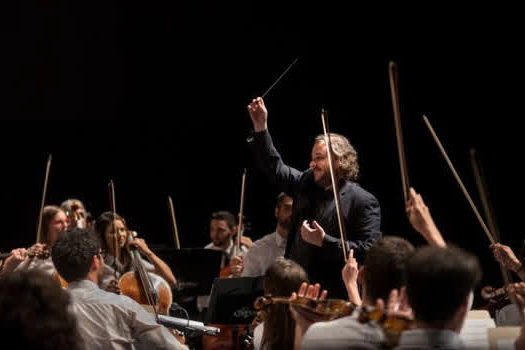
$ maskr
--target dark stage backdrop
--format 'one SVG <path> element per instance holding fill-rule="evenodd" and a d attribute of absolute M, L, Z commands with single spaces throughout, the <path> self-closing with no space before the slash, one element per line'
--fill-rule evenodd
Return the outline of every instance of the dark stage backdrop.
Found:
<path fill-rule="evenodd" d="M 387 71 L 389 59 L 398 62 L 403 122 L 410 179 L 418 191 L 422 193 L 446 239 L 478 255 L 484 264 L 485 280 L 498 285 L 497 267 L 490 256 L 488 241 L 426 129 L 420 115 L 426 112 L 475 200 L 479 204 L 468 156 L 469 147 L 476 147 L 484 163 L 489 189 L 504 241 L 517 248 L 524 234 L 521 224 L 521 186 L 519 170 L 522 160 L 521 132 L 523 81 L 522 29 L 512 17 L 513 9 L 469 8 L 364 9 L 355 7 L 344 9 L 327 5 L 305 8 L 304 4 L 275 5 L 267 2 L 219 3 L 209 1 L 140 3 L 107 1 L 85 3 L 48 1 L 19 3 L 2 11 L 2 53 L 0 57 L 0 117 L 2 232 L 0 250 L 33 244 L 47 155 L 54 154 L 46 203 L 57 204 L 69 197 L 79 197 L 95 216 L 109 208 L 107 186 L 109 179 L 116 181 L 117 209 L 150 244 L 173 245 L 166 196 L 173 196 L 183 248 L 206 245 L 209 213 L 221 209 L 238 212 L 242 168 L 248 167 L 246 214 L 253 227 L 249 235 L 255 239 L 273 230 L 273 202 L 279 190 L 267 182 L 256 169 L 244 142 L 252 126 L 245 108 L 251 99 L 261 94 L 295 57 L 299 62 L 266 98 L 271 133 L 285 161 L 299 169 L 307 169 L 313 138 L 321 131 L 320 108 L 329 110 L 331 130 L 347 135 L 359 153 L 362 185 L 381 200 L 383 233 L 400 235 L 419 245 L 423 241 L 410 229 L 404 214 Z"/>

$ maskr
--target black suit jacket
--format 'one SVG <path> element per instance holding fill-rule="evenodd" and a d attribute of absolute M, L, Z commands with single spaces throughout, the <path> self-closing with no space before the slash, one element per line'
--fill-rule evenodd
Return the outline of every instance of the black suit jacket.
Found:
<path fill-rule="evenodd" d="M 342 282 L 341 271 L 344 265 L 344 261 L 335 205 L 332 191 L 326 191 L 315 184 L 311 168 L 302 172 L 285 164 L 274 146 L 269 133 L 267 131 L 254 134 L 247 140 L 259 166 L 269 179 L 294 198 L 292 216 L 293 227 L 288 238 L 285 256 L 299 263 L 307 272 L 311 282 L 319 282 L 321 286 L 329 291 L 329 296 L 336 298 L 346 298 L 346 291 Z M 348 250 L 352 248 L 358 263 L 362 263 L 368 249 L 381 237 L 380 226 L 380 207 L 376 198 L 356 183 L 349 181 L 342 181 L 339 188 L 341 213 L 346 230 L 348 239 L 345 243 Z M 311 245 L 303 240 L 300 233 L 300 228 L 304 220 L 316 220 L 325 231 L 326 235 L 322 247 Z M 318 206 L 323 201 L 323 207 Z"/>

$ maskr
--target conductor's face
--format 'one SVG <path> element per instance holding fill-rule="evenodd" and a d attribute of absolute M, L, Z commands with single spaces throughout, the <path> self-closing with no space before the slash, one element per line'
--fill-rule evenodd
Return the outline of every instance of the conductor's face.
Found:
<path fill-rule="evenodd" d="M 312 151 L 312 159 L 310 163 L 310 167 L 313 171 L 314 180 L 317 185 L 325 189 L 330 188 L 331 184 L 329 164 L 327 153 L 327 149 L 326 145 L 323 141 L 319 141 L 314 144 Z M 338 162 L 333 162 L 334 169 L 337 175 Z"/>
<path fill-rule="evenodd" d="M 222 220 L 212 219 L 210 222 L 210 238 L 214 246 L 224 249 L 228 248 L 233 232 L 233 231 L 228 225 L 226 220 Z"/>

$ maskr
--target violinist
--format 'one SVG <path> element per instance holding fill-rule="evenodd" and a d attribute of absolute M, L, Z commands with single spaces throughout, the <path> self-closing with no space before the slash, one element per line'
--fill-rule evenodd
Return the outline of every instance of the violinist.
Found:
<path fill-rule="evenodd" d="M 510 247 L 499 243 L 490 244 L 490 247 L 497 262 L 501 264 L 507 270 L 515 272 L 523 282 L 525 278 L 525 270 L 522 262 L 516 256 Z M 523 323 L 522 313 L 514 303 L 510 303 L 495 311 L 495 322 L 497 326 L 519 326 Z M 488 286 L 483 288 L 482 292 L 489 293 L 494 292 L 494 288 Z M 504 287 L 502 298 L 508 297 L 507 287 Z"/>
<path fill-rule="evenodd" d="M 415 318 L 415 328 L 402 333 L 397 349 L 459 349 L 465 347 L 459 337 L 465 318 L 472 304 L 472 292 L 481 277 L 481 270 L 478 259 L 473 255 L 457 247 L 445 247 L 425 246 L 417 249 L 408 261 L 406 269 L 406 291 L 408 302 L 412 308 Z"/>
<path fill-rule="evenodd" d="M 236 247 L 234 241 L 234 235 L 237 233 L 238 229 L 237 223 L 235 217 L 229 211 L 218 211 L 213 213 L 210 222 L 210 243 L 203 248 L 208 249 L 219 250 L 223 252 L 223 257 L 221 263 L 221 269 L 222 269 L 230 265 L 234 256 L 244 256 L 252 244 L 251 240 L 246 235 L 241 238 L 241 252 L 236 252 Z M 232 266 L 231 272 L 233 276 L 239 276 L 242 270 L 236 266 Z"/>
<path fill-rule="evenodd" d="M 75 199 L 68 199 L 62 202 L 60 206 L 62 210 L 66 213 L 68 220 L 69 227 L 88 228 L 88 214 L 82 201 Z"/>
<path fill-rule="evenodd" d="M 104 255 L 99 241 L 94 233 L 87 229 L 72 228 L 64 233 L 56 243 L 52 253 L 52 258 L 59 273 L 69 283 L 68 290 L 72 298 L 72 310 L 77 319 L 81 336 L 85 341 L 86 349 L 93 349 L 187 349 L 166 328 L 156 323 L 154 316 L 143 309 L 143 307 L 128 297 L 107 292 L 99 288 L 100 281 L 104 273 Z"/>
<path fill-rule="evenodd" d="M 112 212 L 105 212 L 97 218 L 95 225 L 95 230 L 101 240 L 103 249 L 105 250 L 105 261 L 104 274 L 101 280 L 101 288 L 116 292 L 119 292 L 117 284 L 115 280 L 115 268 L 116 270 L 117 278 L 132 269 L 131 257 L 128 250 L 126 249 L 129 232 L 125 221 L 120 215 L 116 214 L 115 220 Z M 148 272 L 153 272 L 164 279 L 173 289 L 176 284 L 176 280 L 170 267 L 151 250 L 143 239 L 135 238 L 129 244 L 137 248 L 141 254 L 148 259 L 142 259 L 142 263 Z M 117 232 L 121 256 L 119 261 L 116 260 L 112 252 L 114 251 L 114 225 Z"/>
<path fill-rule="evenodd" d="M 362 308 L 370 308 L 375 307 L 377 299 L 387 300 L 392 289 L 400 289 L 404 284 L 404 267 L 414 248 L 409 242 L 401 238 L 392 236 L 385 236 L 376 242 L 369 250 L 359 274 L 359 279 L 362 283 Z M 301 349 L 346 349 L 354 347 L 379 346 L 384 342 L 384 333 L 380 325 L 374 321 L 363 323 L 358 318 L 362 309 L 359 306 L 352 314 L 332 321 L 315 323 L 300 332 L 304 332 Z"/>
<path fill-rule="evenodd" d="M 8 273 L 9 269 L 24 270 L 38 269 L 50 275 L 55 274 L 55 269 L 49 253 L 57 239 L 68 226 L 67 218 L 65 212 L 57 206 L 45 206 L 42 212 L 42 242 L 38 242 L 28 249 L 30 254 L 24 249 L 17 250 L 17 254 L 13 255 L 6 260 L 7 266 L 4 266 L 3 273 Z M 13 259 L 12 262 L 8 260 Z"/>
<path fill-rule="evenodd" d="M 276 304 L 271 306 L 265 312 L 263 320 L 254 330 L 254 349 L 257 350 L 261 349 L 268 350 L 293 349 L 295 344 L 295 321 L 290 313 L 288 305 Z M 299 288 L 303 282 L 308 282 L 308 276 L 302 267 L 291 260 L 279 257 L 272 263 L 266 271 L 263 282 L 264 291 L 265 295 L 270 295 L 276 297 L 285 296 L 289 296 Z"/>
<path fill-rule="evenodd" d="M 259 167 L 272 183 L 279 185 L 281 190 L 291 195 L 294 199 L 292 214 L 292 226 L 286 248 L 285 256 L 299 263 L 307 272 L 310 278 L 329 290 L 333 298 L 346 298 L 346 292 L 340 277 L 340 268 L 345 264 L 341 247 L 344 242 L 348 250 L 353 249 L 357 262 L 362 263 L 368 249 L 381 237 L 380 226 L 381 215 L 378 200 L 355 182 L 359 173 L 359 169 L 356 151 L 343 135 L 331 134 L 335 180 L 339 186 L 340 203 L 342 211 L 341 215 L 348 234 L 348 241 L 341 242 L 331 180 L 327 148 L 324 135 L 316 138 L 311 153 L 310 169 L 300 171 L 285 164 L 273 144 L 267 125 L 268 114 L 262 98 L 258 97 L 247 106 L 254 129 L 254 134 L 247 140 Z"/>
<path fill-rule="evenodd" d="M 252 243 L 248 237 L 243 236 L 241 242 L 240 252 L 236 252 L 236 246 L 233 238 L 238 229 L 236 220 L 233 214 L 227 211 L 218 211 L 211 214 L 209 233 L 211 242 L 204 247 L 204 249 L 220 250 L 223 253 L 221 263 L 221 277 L 239 277 L 242 271 L 242 260 L 249 247 Z M 208 307 L 209 300 L 209 296 L 197 296 L 197 309 L 202 313 L 204 309 Z"/>

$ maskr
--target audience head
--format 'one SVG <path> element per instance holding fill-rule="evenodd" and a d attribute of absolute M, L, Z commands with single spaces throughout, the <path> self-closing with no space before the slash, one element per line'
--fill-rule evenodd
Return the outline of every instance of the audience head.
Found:
<path fill-rule="evenodd" d="M 76 320 L 73 314 L 69 312 L 70 299 L 68 293 L 59 286 L 53 278 L 39 270 L 31 270 L 27 272 L 16 272 L 2 276 L 0 280 L 0 336 L 4 345 L 23 349 L 60 350 L 83 349 L 82 339 L 78 333 Z"/>

